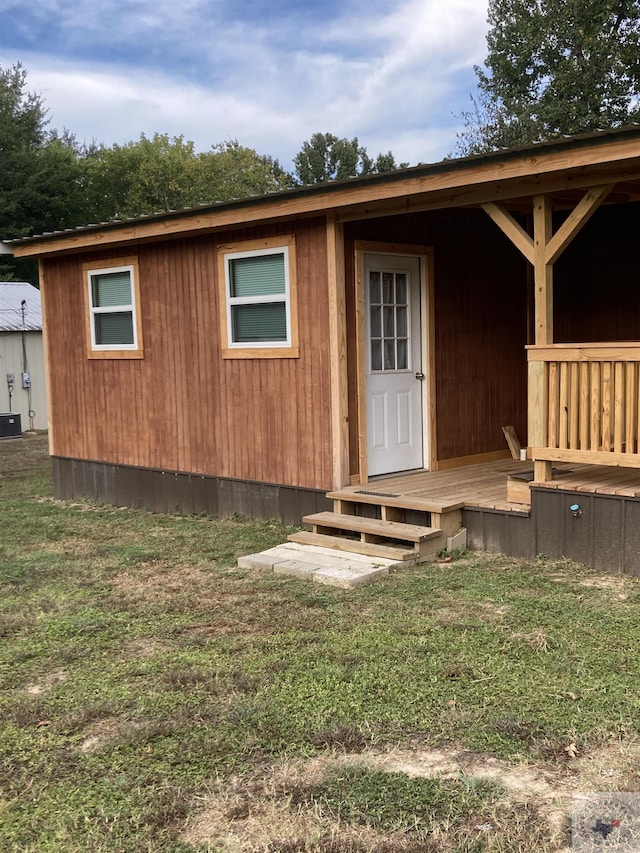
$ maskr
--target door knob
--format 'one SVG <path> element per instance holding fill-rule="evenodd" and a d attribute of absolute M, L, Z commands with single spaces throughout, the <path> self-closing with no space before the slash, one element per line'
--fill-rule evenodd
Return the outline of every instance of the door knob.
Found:
<path fill-rule="evenodd" d="M 416 372 L 415 374 L 415 378 L 419 380 L 424 380 L 425 376 L 425 374 L 421 372 Z"/>

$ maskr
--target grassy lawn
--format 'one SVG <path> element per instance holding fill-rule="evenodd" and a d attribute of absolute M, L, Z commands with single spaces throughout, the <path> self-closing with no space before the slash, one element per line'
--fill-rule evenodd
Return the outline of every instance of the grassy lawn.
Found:
<path fill-rule="evenodd" d="M 349 592 L 301 581 L 235 569 L 235 557 L 283 542 L 288 531 L 278 523 L 160 515 L 93 504 L 53 501 L 45 438 L 41 436 L 0 442 L 0 850 L 30 852 L 251 851 L 327 853 L 558 850 L 569 843 L 566 823 L 573 791 L 638 789 L 640 711 L 640 581 L 628 577 L 604 576 L 567 562 L 529 561 L 478 554 L 401 571 L 381 582 Z M 433 772 L 438 760 L 449 762 L 447 773 Z"/>

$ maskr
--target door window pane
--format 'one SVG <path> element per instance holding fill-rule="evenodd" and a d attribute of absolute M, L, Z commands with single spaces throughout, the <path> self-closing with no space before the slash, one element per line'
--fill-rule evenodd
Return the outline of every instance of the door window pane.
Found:
<path fill-rule="evenodd" d="M 384 341 L 384 370 L 395 370 L 395 341 L 388 339 Z"/>
<path fill-rule="evenodd" d="M 382 371 L 382 340 L 371 340 L 371 369 L 374 371 Z"/>
<path fill-rule="evenodd" d="M 396 366 L 398 370 L 404 370 L 408 369 L 408 343 L 407 339 L 398 339 L 397 344 L 397 364 Z"/>
<path fill-rule="evenodd" d="M 371 338 L 379 338 L 382 336 L 381 317 L 381 309 L 379 305 L 374 305 L 372 304 L 370 308 L 371 326 Z"/>
<path fill-rule="evenodd" d="M 405 337 L 408 335 L 407 328 L 407 308 L 404 306 L 400 306 L 396 308 L 396 334 L 400 337 Z"/>
<path fill-rule="evenodd" d="M 395 312 L 393 307 L 385 305 L 383 310 L 384 324 L 384 337 L 393 337 L 395 333 L 395 329 L 394 316 Z"/>
<path fill-rule="evenodd" d="M 405 272 L 369 271 L 369 330 L 371 371 L 381 371 L 408 370 L 410 366 L 409 361 L 410 340 L 409 297 L 409 275 Z"/>
<path fill-rule="evenodd" d="M 369 280 L 370 282 L 370 304 L 380 304 L 381 300 L 380 295 L 381 295 L 380 284 L 380 272 L 375 271 L 371 271 Z"/>
<path fill-rule="evenodd" d="M 393 285 L 394 273 L 383 272 L 383 303 L 387 305 L 394 303 L 394 290 Z"/>

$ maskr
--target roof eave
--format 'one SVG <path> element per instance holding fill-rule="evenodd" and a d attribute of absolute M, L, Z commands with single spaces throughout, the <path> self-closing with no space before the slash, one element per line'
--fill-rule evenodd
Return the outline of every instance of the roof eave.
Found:
<path fill-rule="evenodd" d="M 43 255 L 109 246 L 196 232 L 228 228 L 234 224 L 320 215 L 328 211 L 364 208 L 370 204 L 380 204 L 410 189 L 409 195 L 436 195 L 465 186 L 478 186 L 514 181 L 525 176 L 541 178 L 561 171 L 606 163 L 610 166 L 631 159 L 640 167 L 640 125 L 596 132 L 579 137 L 563 137 L 517 149 L 508 149 L 347 180 L 313 185 L 256 196 L 204 205 L 198 207 L 97 224 L 8 241 L 10 252 L 17 257 Z M 566 162 L 564 155 L 576 153 L 575 162 Z M 602 149 L 611 151 L 610 156 L 602 157 Z"/>

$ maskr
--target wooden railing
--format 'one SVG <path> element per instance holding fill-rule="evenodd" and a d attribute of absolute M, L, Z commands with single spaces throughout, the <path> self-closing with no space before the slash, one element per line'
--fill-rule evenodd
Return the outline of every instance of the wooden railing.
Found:
<path fill-rule="evenodd" d="M 560 344 L 528 347 L 529 375 L 529 456 L 535 460 L 582 462 L 640 468 L 640 342 L 618 343 Z"/>

